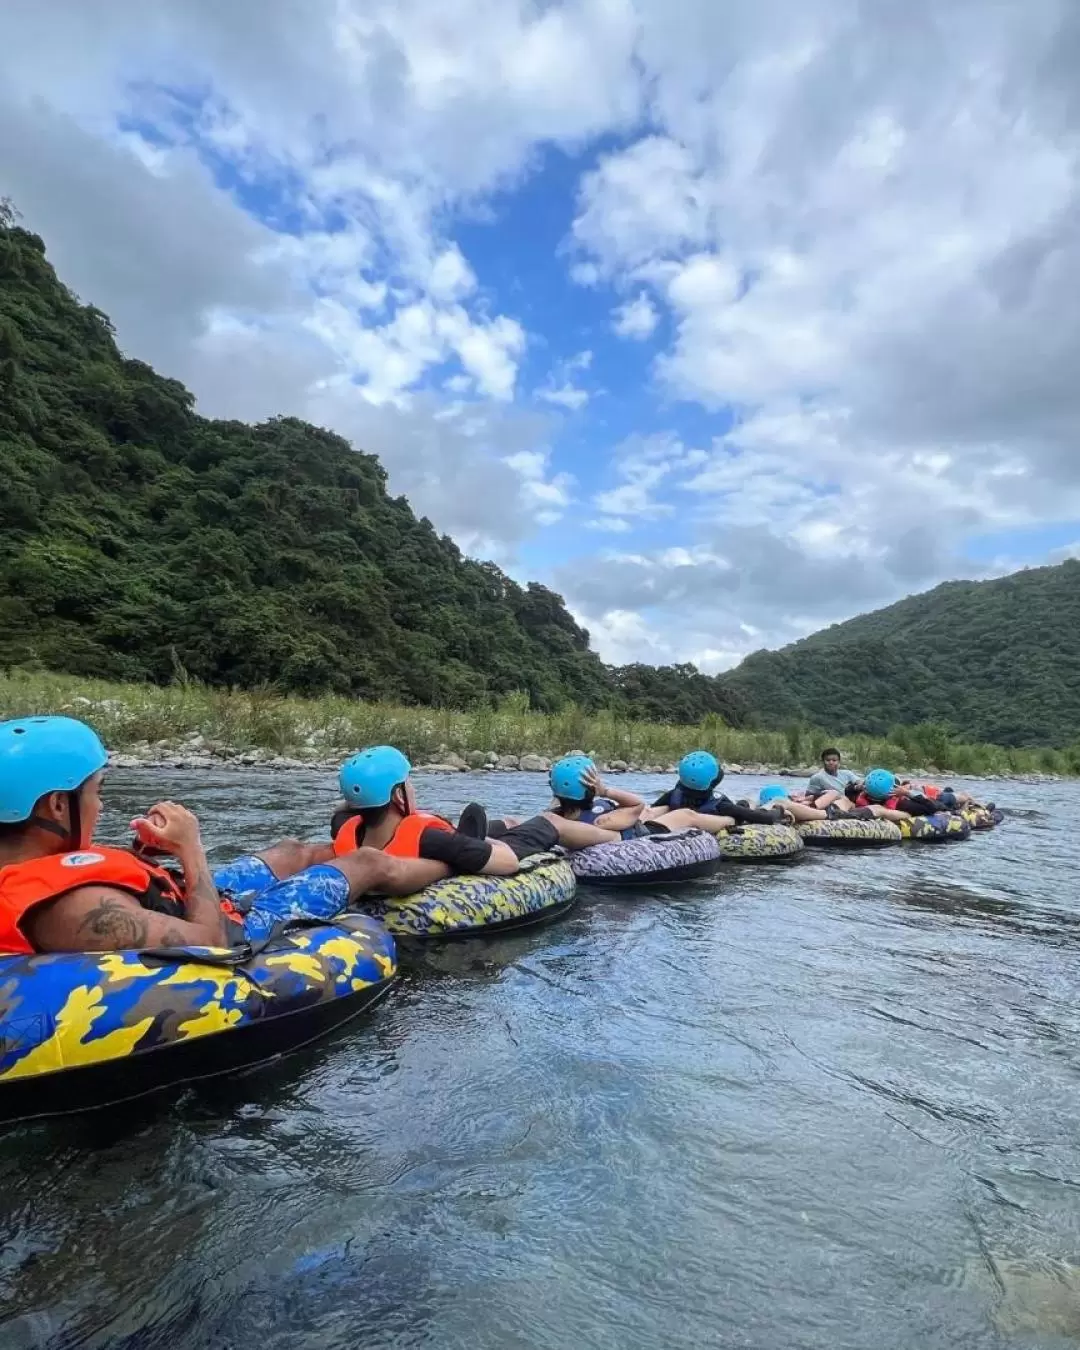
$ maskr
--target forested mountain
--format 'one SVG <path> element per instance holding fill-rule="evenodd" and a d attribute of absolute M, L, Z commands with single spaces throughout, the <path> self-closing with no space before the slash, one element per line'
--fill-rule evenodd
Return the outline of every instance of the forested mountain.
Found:
<path fill-rule="evenodd" d="M 693 721 L 712 711 L 737 725 L 745 719 L 741 700 L 719 681 L 688 667 L 611 669 L 603 664 L 557 594 L 537 584 L 521 587 L 490 563 L 473 561 L 388 491 L 378 461 L 334 435 L 289 417 L 256 426 L 202 418 L 184 386 L 119 353 L 107 315 L 80 303 L 56 278 L 39 237 L 16 226 L 13 213 L 0 202 L 0 665 L 37 665 L 67 673 L 166 682 L 182 671 L 214 685 L 253 686 L 265 683 L 300 692 L 336 691 L 422 704 L 465 707 L 523 689 L 536 709 L 553 709 L 568 701 L 666 721 Z"/>
<path fill-rule="evenodd" d="M 882 734 L 895 725 L 932 721 L 947 725 L 966 738 L 1012 746 L 1069 744 L 1080 739 L 1080 561 L 1067 561 L 1057 566 L 1033 569 L 985 582 L 951 582 L 883 609 L 831 627 L 778 651 L 754 653 L 723 678 L 732 690 L 749 700 L 759 722 L 774 725 L 800 720 L 842 731 Z"/>

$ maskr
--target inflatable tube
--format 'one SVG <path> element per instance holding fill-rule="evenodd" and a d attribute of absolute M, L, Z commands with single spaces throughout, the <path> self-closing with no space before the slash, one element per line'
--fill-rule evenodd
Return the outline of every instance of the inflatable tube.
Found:
<path fill-rule="evenodd" d="M 570 864 L 564 859 L 548 852 L 523 860 L 520 872 L 507 876 L 456 875 L 435 883 L 409 898 L 363 897 L 362 909 L 383 921 L 390 932 L 397 937 L 426 938 L 462 937 L 522 927 L 554 918 L 568 910 L 575 901 L 576 883 Z"/>
<path fill-rule="evenodd" d="M 936 843 L 965 840 L 970 836 L 971 826 L 963 816 L 957 813 L 939 812 L 927 817 L 915 817 L 899 822 L 899 829 L 904 840 L 928 843 Z"/>
<path fill-rule="evenodd" d="M 616 838 L 610 843 L 596 845 L 570 854 L 569 861 L 577 879 L 584 884 L 642 885 L 691 881 L 713 876 L 719 869 L 723 860 L 715 837 L 698 829 L 656 834 L 628 840 Z"/>
<path fill-rule="evenodd" d="M 996 808 L 969 805 L 962 808 L 959 813 L 969 824 L 974 831 L 983 831 L 991 829 L 1000 824 L 1004 814 Z"/>
<path fill-rule="evenodd" d="M 344 915 L 335 924 L 295 929 L 270 939 L 257 955 L 197 948 L 163 952 L 62 953 L 0 958 L 0 1120 L 8 1122 L 89 1109 L 125 1101 L 175 1085 L 251 1068 L 304 1045 L 356 1016 L 388 990 L 396 973 L 395 944 L 382 925 L 364 916 Z"/>
<path fill-rule="evenodd" d="M 895 823 L 881 819 L 837 819 L 802 823 L 797 829 L 799 834 L 807 846 L 819 847 L 854 848 L 879 847 L 899 844 L 902 840 L 901 831 Z"/>
<path fill-rule="evenodd" d="M 803 840 L 794 828 L 784 825 L 745 825 L 715 837 L 722 857 L 729 861 L 751 863 L 782 861 L 798 855 L 804 848 Z"/>

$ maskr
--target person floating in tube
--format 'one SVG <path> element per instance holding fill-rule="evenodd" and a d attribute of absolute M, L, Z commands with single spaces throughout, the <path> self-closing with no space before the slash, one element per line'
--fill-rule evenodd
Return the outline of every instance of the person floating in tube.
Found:
<path fill-rule="evenodd" d="M 874 805 L 881 808 L 885 818 L 898 822 L 915 816 L 928 816 L 953 809 L 958 803 L 951 789 L 931 791 L 900 779 L 889 770 L 875 768 L 867 773 L 855 802 L 860 806 Z"/>
<path fill-rule="evenodd" d="M 518 871 L 522 859 L 549 851 L 559 843 L 571 851 L 611 841 L 611 834 L 589 823 L 567 820 L 548 811 L 525 820 L 489 820 L 481 804 L 469 804 L 455 827 L 447 818 L 419 808 L 411 777 L 412 765 L 401 751 L 391 746 L 366 747 L 346 761 L 339 773 L 339 785 L 343 801 L 332 817 L 331 832 L 335 854 L 347 854 L 359 846 L 376 849 L 399 858 L 422 859 L 442 864 L 452 873 L 479 875 L 509 875 Z"/>
<path fill-rule="evenodd" d="M 336 853 L 328 846 L 286 840 L 259 854 L 245 855 L 214 871 L 208 863 L 197 818 L 178 802 L 160 801 L 131 823 L 137 839 L 135 850 L 97 844 L 93 837 L 102 808 L 101 789 L 108 763 L 107 750 L 89 725 L 68 717 L 31 717 L 0 722 L 0 954 L 95 951 L 173 947 L 227 947 L 264 938 L 282 921 L 331 921 L 357 896 L 369 892 L 407 896 L 447 874 L 441 865 L 363 848 Z M 181 880 L 154 859 L 164 853 L 180 861 Z"/>
<path fill-rule="evenodd" d="M 835 747 L 826 747 L 821 754 L 822 768 L 811 775 L 806 786 L 806 800 L 810 805 L 823 809 L 836 804 L 842 811 L 850 800 L 846 793 L 849 788 L 856 785 L 861 788 L 861 779 L 855 772 L 841 766 L 841 751 Z"/>
<path fill-rule="evenodd" d="M 587 756 L 568 756 L 556 762 L 550 772 L 550 784 L 555 801 L 552 811 L 564 819 L 588 823 L 626 839 L 694 828 L 714 835 L 734 828 L 735 820 L 729 816 L 683 808 L 671 810 L 665 807 L 649 807 L 643 798 L 629 791 L 608 785 L 601 777 L 595 763 Z"/>
<path fill-rule="evenodd" d="M 828 820 L 882 818 L 888 814 L 881 805 L 870 803 L 859 805 L 846 797 L 830 802 L 824 808 L 820 804 L 821 798 L 814 800 L 808 791 L 795 790 L 784 785 L 770 784 L 759 790 L 758 799 L 760 807 L 783 807 L 799 823 Z"/>
<path fill-rule="evenodd" d="M 766 809 L 758 809 L 739 803 L 716 791 L 724 776 L 724 768 L 714 755 L 704 750 L 695 750 L 685 755 L 679 763 L 677 784 L 657 798 L 652 807 L 658 811 L 656 818 L 664 822 L 669 812 L 688 809 L 707 815 L 719 815 L 733 819 L 737 825 L 794 823 L 795 815 L 790 804 Z"/>

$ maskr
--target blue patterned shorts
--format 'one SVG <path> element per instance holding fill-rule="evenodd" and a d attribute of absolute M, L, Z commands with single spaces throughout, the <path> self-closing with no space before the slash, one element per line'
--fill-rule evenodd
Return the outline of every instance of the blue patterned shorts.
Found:
<path fill-rule="evenodd" d="M 244 855 L 215 870 L 214 881 L 219 892 L 227 893 L 239 906 L 250 905 L 242 920 L 246 938 L 253 941 L 265 938 L 276 923 L 290 919 L 332 920 L 346 908 L 349 898 L 349 883 L 341 871 L 327 863 L 314 865 L 284 880 L 278 880 L 265 862 L 253 855 Z"/>

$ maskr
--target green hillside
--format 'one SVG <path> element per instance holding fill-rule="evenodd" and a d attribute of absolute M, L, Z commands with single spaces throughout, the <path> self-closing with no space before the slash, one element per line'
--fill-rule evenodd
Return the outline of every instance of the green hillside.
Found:
<path fill-rule="evenodd" d="M 712 712 L 737 725 L 746 711 L 724 683 L 689 668 L 605 667 L 557 595 L 540 585 L 519 586 L 492 564 L 467 558 L 402 499 L 389 496 L 382 466 L 335 435 L 288 417 L 255 426 L 202 418 L 184 386 L 119 353 L 108 317 L 81 303 L 57 280 L 38 237 L 16 226 L 13 210 L 0 205 L 0 667 L 33 667 L 104 679 L 167 682 L 180 673 L 214 685 L 338 693 L 449 708 L 479 706 L 525 690 L 533 707 L 551 711 L 569 702 L 669 722 L 692 722 Z"/>
<path fill-rule="evenodd" d="M 1064 745 L 1080 740 L 1080 561 L 1067 561 L 1057 566 L 1027 570 L 999 579 L 981 582 L 951 582 L 888 607 L 829 628 L 776 652 L 756 652 L 724 677 L 732 691 L 746 697 L 765 726 L 804 721 L 838 731 L 880 735 L 896 724 L 942 722 L 965 738 L 1009 746 Z"/>

